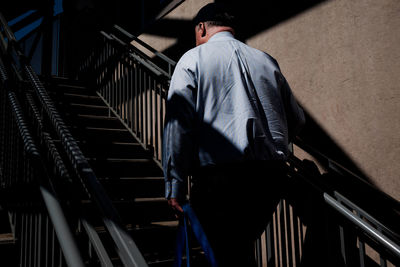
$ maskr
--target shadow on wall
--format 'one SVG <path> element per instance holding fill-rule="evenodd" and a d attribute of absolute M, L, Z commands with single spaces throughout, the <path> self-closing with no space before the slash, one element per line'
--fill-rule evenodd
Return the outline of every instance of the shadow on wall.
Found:
<path fill-rule="evenodd" d="M 351 172 L 352 174 L 340 170 L 335 170 L 332 164 L 324 157 L 313 154 L 314 158 L 329 172 L 320 175 L 318 170 L 314 162 L 307 160 L 303 161 L 304 167 L 310 169 L 314 169 L 322 183 L 329 184 L 333 190 L 337 191 L 344 195 L 374 217 L 379 219 L 382 223 L 399 233 L 400 229 L 398 219 L 400 208 L 399 202 L 377 188 L 374 183 L 327 133 L 304 108 L 306 119 L 306 124 L 300 133 L 297 137 L 303 143 L 313 150 L 317 151 Z M 338 171 L 341 175 L 337 175 Z"/>
<path fill-rule="evenodd" d="M 325 2 L 325 0 L 304 0 L 292 1 L 288 0 L 274 1 L 262 1 L 254 0 L 240 1 L 216 0 L 215 2 L 227 3 L 227 5 L 235 16 L 238 22 L 236 28 L 236 36 L 239 40 L 243 41 L 294 16 L 311 8 L 320 3 Z M 178 38 L 177 44 L 162 52 L 177 61 L 184 53 L 195 45 L 193 30 L 193 26 L 190 20 L 184 20 L 164 18 L 156 22 L 144 31 L 146 33 L 159 36 Z"/>
<path fill-rule="evenodd" d="M 299 139 L 307 145 L 318 151 L 330 159 L 344 167 L 363 180 L 371 184 L 373 183 L 358 166 L 328 134 L 315 120 L 307 111 L 303 106 L 306 118 L 306 124 L 299 136 Z M 329 162 L 325 158 L 316 156 L 315 157 L 323 167 L 328 167 Z"/>

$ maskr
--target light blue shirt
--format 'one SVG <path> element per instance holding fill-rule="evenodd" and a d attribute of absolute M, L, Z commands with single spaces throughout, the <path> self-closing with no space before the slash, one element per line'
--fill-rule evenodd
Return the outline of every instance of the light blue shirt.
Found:
<path fill-rule="evenodd" d="M 214 35 L 205 43 L 190 50 L 184 54 L 177 64 L 172 77 L 168 94 L 163 146 L 163 166 L 165 177 L 167 198 L 181 197 L 188 176 L 197 167 L 255 160 L 285 160 L 288 155 L 288 147 L 289 137 L 295 136 L 305 120 L 303 111 L 299 106 L 293 96 L 290 88 L 281 72 L 277 63 L 272 57 L 235 39 L 231 33 L 224 31 Z"/>

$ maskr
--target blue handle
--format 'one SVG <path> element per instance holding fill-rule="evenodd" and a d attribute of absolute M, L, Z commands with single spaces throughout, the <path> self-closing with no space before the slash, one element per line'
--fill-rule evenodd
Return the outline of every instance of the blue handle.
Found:
<path fill-rule="evenodd" d="M 174 267 L 181 267 L 182 259 L 182 253 L 186 242 L 187 267 L 190 267 L 190 260 L 188 236 L 188 222 L 189 220 L 194 235 L 200 244 L 211 267 L 216 267 L 218 266 L 212 249 L 210 245 L 206 235 L 195 213 L 189 204 L 184 204 L 182 208 L 184 212 L 183 221 L 183 225 L 181 224 L 179 225 L 177 237 L 177 243 Z"/>

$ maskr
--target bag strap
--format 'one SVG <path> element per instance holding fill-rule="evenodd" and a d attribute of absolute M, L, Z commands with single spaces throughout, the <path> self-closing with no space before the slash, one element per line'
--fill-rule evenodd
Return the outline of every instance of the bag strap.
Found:
<path fill-rule="evenodd" d="M 188 223 L 189 221 L 194 235 L 202 248 L 207 259 L 211 267 L 218 267 L 218 265 L 213 252 L 206 235 L 195 213 L 189 204 L 183 204 L 182 208 L 184 212 L 183 221 L 183 226 L 181 222 L 178 229 L 177 240 L 176 254 L 174 266 L 177 267 L 181 267 L 182 261 L 182 253 L 184 248 L 184 244 L 186 243 L 186 247 L 187 267 L 191 266 L 190 265 L 190 256 L 188 229 Z"/>
<path fill-rule="evenodd" d="M 182 261 L 183 251 L 186 246 L 187 267 L 190 267 L 190 253 L 189 238 L 188 233 L 187 220 L 186 216 L 184 216 L 182 222 L 181 220 L 178 229 L 175 256 L 174 267 L 181 267 L 182 265 Z M 183 226 L 182 224 L 183 221 Z"/>

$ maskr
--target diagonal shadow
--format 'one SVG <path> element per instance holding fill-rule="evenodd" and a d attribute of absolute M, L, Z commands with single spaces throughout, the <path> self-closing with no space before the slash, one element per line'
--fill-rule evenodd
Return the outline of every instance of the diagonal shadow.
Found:
<path fill-rule="evenodd" d="M 248 0 L 245 4 L 241 1 L 218 0 L 214 2 L 222 2 L 227 4 L 231 11 L 235 15 L 237 23 L 236 27 L 236 36 L 239 40 L 243 41 L 257 34 L 297 15 L 325 1 L 326 0 L 306 0 L 292 1 L 288 0 L 274 1 L 267 1 Z M 194 46 L 193 26 L 191 20 L 184 20 L 164 18 L 154 23 L 144 30 L 144 32 L 152 35 L 175 38 L 177 39 L 177 43 L 162 52 L 177 61 L 182 55 L 182 54 Z"/>

